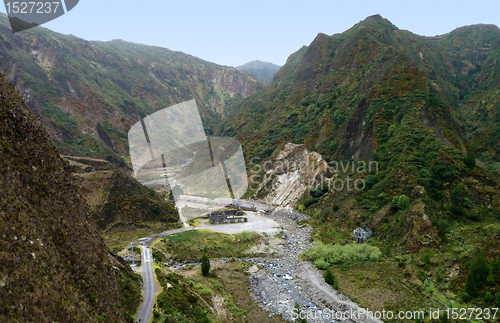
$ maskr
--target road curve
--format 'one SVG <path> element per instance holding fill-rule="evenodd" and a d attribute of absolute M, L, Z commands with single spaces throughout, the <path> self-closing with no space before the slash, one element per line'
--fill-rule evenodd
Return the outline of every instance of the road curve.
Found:
<path fill-rule="evenodd" d="M 159 234 L 154 234 L 138 240 L 142 250 L 141 257 L 141 261 L 143 273 L 143 282 L 144 302 L 140 305 L 135 322 L 145 323 L 149 323 L 151 319 L 153 306 L 155 301 L 155 292 L 156 294 L 154 276 L 152 265 L 153 259 L 150 247 L 155 240 L 161 237 L 165 236 L 190 230 L 194 228 L 182 228 L 164 232 Z"/>

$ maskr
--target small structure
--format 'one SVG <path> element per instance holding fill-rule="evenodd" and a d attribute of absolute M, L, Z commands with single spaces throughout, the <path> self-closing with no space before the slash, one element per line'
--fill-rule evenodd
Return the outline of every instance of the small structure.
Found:
<path fill-rule="evenodd" d="M 228 210 L 226 211 L 216 211 L 208 213 L 209 222 L 212 224 L 227 223 L 235 223 L 246 222 L 248 221 L 246 217 L 240 217 L 238 216 L 243 215 L 243 212 L 239 210 Z"/>
<path fill-rule="evenodd" d="M 365 239 L 371 237 L 373 232 L 367 227 L 363 227 L 361 228 L 356 228 L 353 233 L 357 243 L 363 243 Z"/>
<path fill-rule="evenodd" d="M 130 249 L 131 257 L 132 261 L 132 265 L 131 265 L 132 267 L 136 266 L 135 263 L 134 248 L 133 242 L 131 242 L 129 247 Z"/>

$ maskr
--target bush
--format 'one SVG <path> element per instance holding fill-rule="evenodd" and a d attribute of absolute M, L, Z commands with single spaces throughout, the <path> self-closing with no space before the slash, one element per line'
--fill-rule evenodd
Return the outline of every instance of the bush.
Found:
<path fill-rule="evenodd" d="M 494 300 L 494 296 L 489 292 L 487 292 L 485 296 L 485 300 L 488 304 L 489 303 Z"/>
<path fill-rule="evenodd" d="M 423 260 L 424 264 L 429 265 L 430 263 L 430 256 L 427 252 L 427 254 L 425 254 Z"/>
<path fill-rule="evenodd" d="M 303 203 L 303 204 L 305 208 L 309 208 L 312 205 L 318 202 L 319 200 L 319 198 L 308 198 L 310 199 L 306 199 Z"/>
<path fill-rule="evenodd" d="M 483 253 L 479 253 L 474 256 L 471 262 L 467 276 L 465 290 L 470 296 L 475 297 L 477 296 L 477 292 L 481 290 L 485 281 L 486 281 L 488 274 L 489 273 L 485 255 Z"/>
<path fill-rule="evenodd" d="M 331 268 L 328 268 L 323 276 L 326 283 L 332 286 L 333 288 L 338 290 L 338 282 L 336 278 L 330 269 Z"/>
<path fill-rule="evenodd" d="M 203 254 L 203 256 L 201 260 L 201 265 L 202 275 L 204 276 L 208 276 L 210 269 L 210 262 L 206 254 Z"/>
<path fill-rule="evenodd" d="M 399 196 L 394 196 L 393 198 L 391 207 L 396 209 L 403 210 L 409 207 L 410 203 L 411 203 L 409 198 L 405 195 L 401 195 Z"/>
<path fill-rule="evenodd" d="M 301 316 L 301 311 L 300 306 L 296 301 L 294 308 L 294 313 L 296 318 L 294 322 L 299 323 L 307 323 L 307 319 L 305 318 L 300 318 Z"/>
<path fill-rule="evenodd" d="M 335 212 L 339 210 L 341 208 L 336 204 L 335 203 L 332 207 L 332 210 Z"/>
<path fill-rule="evenodd" d="M 325 269 L 329 268 L 329 264 L 322 258 L 319 258 L 314 261 L 314 265 L 319 269 L 321 270 L 325 270 Z"/>
<path fill-rule="evenodd" d="M 466 302 L 465 303 L 469 301 L 470 299 L 470 295 L 466 292 L 462 292 L 458 293 L 458 295 L 462 302 Z"/>
<path fill-rule="evenodd" d="M 324 266 L 326 262 L 327 266 L 336 265 L 347 265 L 352 263 L 371 262 L 377 262 L 380 258 L 382 254 L 379 248 L 365 244 L 332 245 L 326 245 L 318 241 L 317 245 L 305 252 L 304 255 L 307 259 L 313 261 L 314 264 Z"/>
<path fill-rule="evenodd" d="M 437 233 L 440 238 L 444 241 L 446 238 L 446 234 L 449 233 L 449 224 L 446 220 L 437 218 L 435 218 L 433 219 L 433 223 L 437 228 Z"/>
<path fill-rule="evenodd" d="M 472 169 L 476 167 L 476 162 L 475 153 L 472 148 L 467 150 L 467 155 L 465 159 L 465 164 L 468 168 Z"/>
<path fill-rule="evenodd" d="M 496 293 L 495 296 L 495 302 L 496 306 L 500 306 L 500 291 Z"/>
<path fill-rule="evenodd" d="M 206 317 L 205 315 L 201 321 L 201 323 L 210 323 L 212 322 L 207 315 Z"/>

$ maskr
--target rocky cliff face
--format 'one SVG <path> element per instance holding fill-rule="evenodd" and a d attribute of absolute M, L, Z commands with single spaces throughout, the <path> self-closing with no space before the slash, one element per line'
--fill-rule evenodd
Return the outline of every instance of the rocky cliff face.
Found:
<path fill-rule="evenodd" d="M 317 153 L 309 151 L 304 145 L 299 145 L 288 143 L 284 147 L 278 154 L 269 161 L 263 164 L 265 172 L 262 183 L 256 191 L 256 197 L 263 199 L 267 204 L 286 207 L 290 207 L 309 189 L 313 189 L 323 184 L 326 188 L 335 177 L 335 173 L 332 172 L 325 160 Z"/>
<path fill-rule="evenodd" d="M 52 144 L 47 133 L 14 88 L 0 74 L 0 181 L 1 185 L 0 198 L 0 322 L 96 322 L 105 320 L 109 322 L 124 322 L 124 316 L 119 304 L 118 289 L 113 268 L 110 263 L 105 245 L 89 215 L 87 205 L 72 182 L 72 177 L 67 163 L 62 160 Z"/>

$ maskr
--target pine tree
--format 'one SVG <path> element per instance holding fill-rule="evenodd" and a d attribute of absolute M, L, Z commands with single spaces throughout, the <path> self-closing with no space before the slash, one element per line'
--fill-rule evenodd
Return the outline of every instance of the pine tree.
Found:
<path fill-rule="evenodd" d="M 206 254 L 204 253 L 201 260 L 201 265 L 202 275 L 204 276 L 208 276 L 210 269 L 210 262 Z"/>

